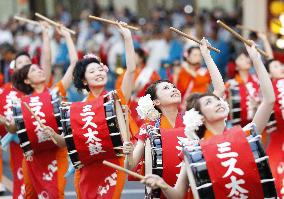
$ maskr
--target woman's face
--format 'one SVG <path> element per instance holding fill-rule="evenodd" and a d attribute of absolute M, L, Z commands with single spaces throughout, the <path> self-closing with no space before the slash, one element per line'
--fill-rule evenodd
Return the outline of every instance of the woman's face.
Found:
<path fill-rule="evenodd" d="M 220 100 L 214 96 L 205 96 L 199 99 L 199 100 L 201 112 L 204 117 L 205 121 L 210 123 L 215 122 L 221 120 L 225 120 L 227 117 L 229 113 L 229 111 L 225 104 Z"/>
<path fill-rule="evenodd" d="M 157 107 L 161 106 L 165 107 L 169 105 L 177 104 L 177 105 L 181 103 L 181 94 L 179 90 L 172 84 L 168 82 L 162 82 L 157 85 L 156 90 L 157 99 L 155 100 L 154 101 L 155 105 L 159 106 Z"/>
<path fill-rule="evenodd" d="M 85 73 L 85 79 L 84 84 L 86 84 L 89 88 L 92 87 L 101 87 L 106 85 L 107 81 L 107 74 L 103 67 L 99 64 L 95 63 L 89 63 L 87 67 Z"/>
<path fill-rule="evenodd" d="M 16 58 L 18 59 L 15 60 L 15 64 L 16 68 L 14 69 L 18 70 L 22 68 L 24 66 L 30 64 L 32 64 L 31 60 L 28 56 L 24 55 L 22 55 Z"/>
<path fill-rule="evenodd" d="M 272 61 L 269 65 L 269 69 L 271 78 L 276 79 L 284 78 L 284 66 L 281 62 L 277 61 Z"/>
<path fill-rule="evenodd" d="M 200 66 L 202 59 L 202 58 L 201 54 L 200 49 L 194 48 L 194 50 L 193 48 L 187 58 L 187 61 L 192 64 L 194 65 L 199 64 Z"/>
<path fill-rule="evenodd" d="M 244 71 L 244 70 L 248 71 L 250 69 L 251 65 L 251 61 L 249 57 L 243 53 L 241 54 L 237 57 L 235 61 L 236 65 L 236 68 L 239 72 L 240 70 Z"/>
<path fill-rule="evenodd" d="M 30 84 L 37 84 L 44 83 L 46 80 L 46 76 L 43 70 L 38 65 L 34 64 L 32 64 L 29 70 L 27 77 L 27 83 Z"/>

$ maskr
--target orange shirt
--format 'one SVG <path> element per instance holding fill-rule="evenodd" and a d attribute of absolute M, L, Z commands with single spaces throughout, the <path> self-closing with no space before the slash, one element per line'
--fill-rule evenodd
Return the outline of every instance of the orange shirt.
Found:
<path fill-rule="evenodd" d="M 207 92 L 211 79 L 209 73 L 206 68 L 200 67 L 194 71 L 196 71 L 196 77 L 194 77 L 190 74 L 183 68 L 182 67 L 178 76 L 177 85 L 177 87 L 180 91 L 182 95 L 183 96 L 187 90 L 187 89 L 191 82 L 193 84 L 192 87 L 191 92 L 197 92 L 202 93 Z"/>
<path fill-rule="evenodd" d="M 122 83 L 125 72 L 123 74 L 118 77 L 116 81 L 115 88 L 117 90 L 121 88 Z M 158 80 L 160 80 L 160 78 L 156 71 L 154 71 L 151 76 L 149 84 L 150 83 L 152 83 Z M 136 81 L 136 80 L 143 69 L 143 67 L 138 67 L 135 69 L 134 76 L 134 81 Z M 141 91 L 145 92 L 145 87 L 147 87 L 148 83 Z M 138 94 L 137 96 L 139 96 Z M 139 92 L 140 94 L 140 91 Z"/>

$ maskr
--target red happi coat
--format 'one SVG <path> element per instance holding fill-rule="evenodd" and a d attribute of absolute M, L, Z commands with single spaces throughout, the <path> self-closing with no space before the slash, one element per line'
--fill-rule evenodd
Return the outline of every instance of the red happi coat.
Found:
<path fill-rule="evenodd" d="M 21 148 L 20 148 L 19 144 L 15 143 L 16 142 L 11 142 L 9 146 L 10 150 L 10 158 L 11 168 L 13 176 L 13 197 L 14 199 L 18 199 L 18 197 L 24 197 L 24 193 L 21 188 L 22 187 L 24 186 L 23 179 L 22 165 L 23 155 Z M 0 90 L 1 97 L 0 104 L 0 114 L 6 117 L 6 118 L 11 119 L 13 115 L 12 108 L 12 100 L 20 99 L 23 94 L 14 88 L 11 83 L 6 83 Z M 5 136 L 7 132 L 4 126 L 2 124 L 0 127 L 0 133 L 1 137 Z"/>
<path fill-rule="evenodd" d="M 240 191 L 241 189 L 234 191 L 235 186 L 232 187 L 233 179 L 234 178 L 238 181 L 242 181 L 238 186 L 243 189 L 241 193 L 249 198 L 262 199 L 264 196 L 260 178 L 253 154 L 244 132 L 240 127 L 234 127 L 219 135 L 215 135 L 210 138 L 204 139 L 200 141 L 201 148 L 206 164 L 213 189 L 215 198 L 228 198 L 235 197 L 239 197 Z M 244 150 L 247 153 L 243 153 Z M 233 170 L 229 170 L 233 168 Z"/>
<path fill-rule="evenodd" d="M 238 181 L 240 177 L 246 183 L 242 184 L 238 184 L 250 192 L 244 195 L 250 194 L 248 198 L 253 198 L 262 199 L 264 195 L 263 189 L 261 184 L 260 177 L 256 163 L 255 158 L 249 143 L 248 142 L 246 136 L 256 133 L 254 124 L 251 123 L 242 128 L 238 126 L 234 126 L 233 128 L 227 129 L 220 135 L 216 135 L 207 129 L 204 134 L 203 138 L 201 139 L 200 144 L 203 156 L 206 163 L 209 176 L 212 183 L 215 198 L 226 198 L 231 193 L 229 189 L 225 188 L 225 184 L 227 184 L 231 178 L 231 176 L 235 176 Z M 238 158 L 234 168 L 241 168 L 245 173 L 240 175 L 233 171 L 229 176 L 228 167 L 228 160 L 230 160 L 230 152 L 236 152 L 239 154 L 237 156 L 231 158 Z M 192 192 L 190 190 L 190 194 L 188 194 L 187 199 L 194 199 Z M 217 156 L 218 153 L 223 154 L 223 158 L 219 155 Z M 186 157 L 180 156 L 183 161 L 184 159 Z M 224 165 L 221 167 L 221 159 Z M 270 191 L 274 192 L 272 186 Z M 230 141 L 230 145 L 226 144 Z M 219 147 L 223 147 L 223 150 L 219 148 Z M 244 150 L 247 153 L 243 153 Z M 187 154 L 184 152 L 184 156 Z M 226 141 L 225 145 L 221 145 L 225 143 Z M 225 178 L 223 177 L 227 174 Z"/>
<path fill-rule="evenodd" d="M 47 90 L 40 94 L 34 94 L 22 98 L 22 105 L 21 103 L 23 118 L 28 138 L 30 142 L 30 147 L 33 151 L 32 159 L 26 159 L 23 163 L 24 174 L 28 174 L 25 178 L 25 183 L 31 183 L 32 191 L 30 186 L 26 186 L 27 198 L 36 197 L 32 194 L 36 194 L 38 198 L 48 198 L 52 199 L 63 198 L 64 191 L 60 190 L 65 187 L 64 178 L 64 173 L 66 172 L 68 163 L 67 158 L 66 150 L 58 148 L 52 141 L 49 136 L 44 134 L 41 127 L 25 106 L 23 104 L 25 101 L 40 119 L 43 124 L 53 128 L 55 132 L 59 132 L 57 122 L 54 115 L 53 107 L 51 101 L 51 96 L 48 90 Z M 21 138 L 19 134 L 20 141 L 21 143 Z"/>
<path fill-rule="evenodd" d="M 77 195 L 77 199 L 108 199 L 110 198 L 115 199 L 120 198 L 125 183 L 126 177 L 125 173 L 121 171 L 117 171 L 103 164 L 102 165 L 102 160 L 94 161 L 85 165 L 80 169 L 75 172 L 74 182 Z M 101 105 L 101 102 L 99 105 L 97 100 L 104 95 L 108 93 L 105 89 L 97 98 L 90 93 L 86 100 L 86 104 L 90 103 L 95 107 L 99 109 L 96 110 L 101 112 L 95 115 L 98 117 L 105 117 L 105 113 L 103 111 L 103 107 L 99 108 Z M 113 150 L 106 142 L 104 145 L 109 152 L 105 157 L 103 152 L 102 155 L 104 159 L 124 167 L 124 158 L 111 155 L 111 150 Z M 88 163 L 88 155 L 87 151 L 86 144 L 77 142 L 77 145 L 83 153 L 79 154 L 80 159 Z M 80 122 L 79 118 L 83 119 L 73 111 L 73 116 L 70 110 L 71 115 L 70 116 L 71 126 L 73 120 L 73 124 L 78 131 L 80 125 L 78 125 Z M 131 117 L 129 119 L 131 132 L 135 132 L 137 128 L 136 124 Z M 118 96 L 124 106 L 125 104 L 125 99 L 121 90 L 117 90 Z M 96 125 L 100 128 L 105 126 L 104 122 Z M 107 140 L 100 138 L 104 142 Z"/>
<path fill-rule="evenodd" d="M 284 79 L 278 79 L 272 81 L 275 95 L 276 99 L 276 101 L 274 105 L 274 110 L 271 116 L 270 121 L 271 126 L 270 127 L 272 131 L 269 136 L 270 140 L 269 144 L 267 148 L 267 152 L 269 156 L 269 160 L 273 175 L 274 176 L 277 189 L 280 198 L 284 197 Z"/>
<path fill-rule="evenodd" d="M 226 96 L 230 106 L 230 112 L 229 121 L 230 123 L 231 121 L 232 125 L 239 125 L 244 126 L 251 122 L 255 113 L 256 109 L 256 107 L 252 104 L 255 104 L 255 102 L 259 102 L 259 93 L 258 95 L 259 90 L 258 81 L 256 77 L 252 75 L 249 75 L 247 82 L 243 82 L 239 74 L 234 79 L 230 79 L 226 84 Z M 238 117 L 234 114 L 237 113 Z"/>
<path fill-rule="evenodd" d="M 181 142 L 185 137 L 183 129 L 184 127 L 182 116 L 178 114 L 176 120 L 174 128 L 169 122 L 165 116 L 161 117 L 159 126 L 162 140 L 162 154 L 163 166 L 162 177 L 170 186 L 174 186 L 177 180 L 178 175 L 180 172 L 181 165 L 181 161 L 178 156 L 181 150 Z M 147 130 L 147 128 L 151 127 L 155 127 L 156 124 L 153 122 L 146 124 L 142 125 L 139 132 L 138 139 L 144 142 L 149 136 Z M 162 193 L 160 198 L 165 198 Z M 136 168 L 138 170 L 142 168 Z"/>

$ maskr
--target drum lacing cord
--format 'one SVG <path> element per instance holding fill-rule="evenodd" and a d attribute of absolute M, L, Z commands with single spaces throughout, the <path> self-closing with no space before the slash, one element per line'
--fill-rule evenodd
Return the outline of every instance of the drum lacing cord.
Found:
<path fill-rule="evenodd" d="M 212 186 L 212 183 L 208 183 L 204 184 L 195 188 L 198 190 L 201 189 Z"/>
<path fill-rule="evenodd" d="M 247 139 L 249 143 L 258 141 L 263 137 L 260 135 L 255 135 L 257 136 L 253 136 L 251 139 L 251 137 L 247 137 Z"/>
<path fill-rule="evenodd" d="M 265 157 L 258 158 L 254 161 L 257 163 L 258 163 L 268 159 L 270 157 L 267 156 L 263 156 Z"/>

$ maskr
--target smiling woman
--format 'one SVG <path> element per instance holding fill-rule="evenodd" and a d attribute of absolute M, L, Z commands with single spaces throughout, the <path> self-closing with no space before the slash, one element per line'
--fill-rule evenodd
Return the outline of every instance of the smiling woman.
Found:
<path fill-rule="evenodd" d="M 145 157 L 145 170 L 147 170 L 147 174 L 157 174 L 165 179 L 165 180 L 170 186 L 174 186 L 177 179 L 177 176 L 180 170 L 180 165 L 181 161 L 177 156 L 180 152 L 180 144 L 182 139 L 184 139 L 184 135 L 183 131 L 179 131 L 179 129 L 183 129 L 184 125 L 182 119 L 182 114 L 178 111 L 181 101 L 181 94 L 174 84 L 166 80 L 159 80 L 148 87 L 145 93 L 146 95 L 150 95 L 152 102 L 155 107 L 160 113 L 160 117 L 141 126 L 138 137 L 138 140 L 134 148 L 132 143 L 125 143 L 124 146 L 125 153 L 129 154 L 129 158 L 125 162 L 125 166 L 130 169 L 132 169 L 138 164 L 141 159 Z M 207 50 L 208 42 L 204 39 L 200 47 L 200 51 L 207 65 L 210 74 L 212 78 L 212 82 L 214 87 L 214 94 L 219 97 L 223 97 L 225 88 L 223 84 L 222 78 L 216 66 L 211 57 L 208 48 Z M 161 191 L 155 191 L 149 193 L 152 197 L 165 198 Z M 152 143 L 151 152 L 148 151 L 148 139 Z M 153 160 L 157 162 L 150 163 L 148 156 L 154 155 Z M 147 167 L 154 165 L 153 169 L 149 173 Z"/>
<path fill-rule="evenodd" d="M 19 136 L 21 146 L 25 157 L 22 163 L 23 172 L 26 191 L 26 198 L 36 198 L 44 193 L 50 198 L 64 198 L 64 190 L 66 182 L 64 176 L 67 169 L 68 162 L 65 148 L 60 148 L 53 143 L 50 138 L 52 133 L 60 138 L 60 118 L 58 118 L 59 108 L 60 96 L 66 98 L 66 91 L 69 87 L 71 83 L 73 70 L 77 61 L 77 53 L 71 35 L 60 26 L 57 30 L 65 39 L 68 47 L 68 51 L 70 59 L 70 64 L 68 69 L 63 77 L 53 88 L 49 89 L 47 84 L 49 79 L 50 73 L 45 67 L 50 65 L 43 63 L 43 67 L 31 63 L 26 54 L 19 55 L 16 60 L 16 70 L 12 77 L 12 81 L 15 88 L 26 95 L 19 100 L 13 101 L 13 115 L 14 119 L 10 120 L 5 124 L 8 131 L 12 133 L 17 133 Z M 27 103 L 40 119 L 41 125 L 35 119 L 19 101 Z M 22 132 L 20 135 L 17 132 Z M 58 168 L 56 164 L 60 165 Z"/>
<path fill-rule="evenodd" d="M 83 91 L 81 90 L 85 89 L 90 92 L 90 88 L 97 87 L 104 87 L 107 81 L 107 76 L 106 72 L 107 72 L 104 68 L 103 63 L 101 66 L 101 63 L 98 57 L 94 56 L 84 56 L 84 59 L 77 63 L 76 68 L 76 69 L 73 74 L 74 84 L 78 91 Z"/>
<path fill-rule="evenodd" d="M 75 172 L 74 182 L 77 195 L 77 198 L 120 198 L 121 193 L 125 182 L 126 176 L 123 172 L 106 171 L 101 161 L 94 156 L 91 163 L 84 166 Z M 84 102 L 77 103 L 87 103 L 86 107 L 91 107 L 99 101 L 101 100 L 103 104 L 107 104 L 102 98 L 109 92 L 105 90 L 105 86 L 108 80 L 107 75 L 108 67 L 101 62 L 100 58 L 93 54 L 87 54 L 82 59 L 77 62 L 73 75 L 74 84 L 78 91 L 86 90 L 88 91 L 88 95 Z M 128 83 L 134 81 L 135 61 L 135 55 L 132 38 L 130 30 L 124 27 L 125 23 L 119 21 L 116 26 L 124 39 L 126 54 L 126 62 L 127 68 L 120 87 L 117 91 L 117 95 L 123 105 L 127 104 L 130 98 L 133 88 L 133 84 Z M 113 150 L 109 145 L 103 145 L 97 141 L 106 142 L 108 137 L 105 137 L 100 139 L 96 137 L 98 133 L 100 136 L 104 135 L 103 131 L 98 130 L 94 132 L 88 132 L 93 136 L 90 136 L 92 142 L 91 142 L 89 146 L 93 146 L 92 151 L 92 155 Z M 104 159 L 115 161 L 119 164 L 123 165 L 123 157 L 114 156 L 109 155 L 104 155 Z M 97 109 L 96 112 L 90 113 L 91 112 L 81 113 L 84 115 L 92 118 L 92 114 L 101 117 L 111 117 L 103 114 L 98 114 Z M 130 122 L 130 129 L 132 133 L 136 125 L 134 122 Z M 79 139 L 72 130 L 72 135 L 75 141 Z M 124 121 L 124 116 L 117 114 L 117 118 Z M 98 171 L 98 169 L 102 170 L 102 175 L 98 176 L 98 173 L 93 171 Z M 81 119 L 76 117 L 74 120 L 79 123 Z M 80 158 L 85 158 L 86 154 L 80 154 Z M 102 123 L 97 125 L 93 125 L 99 127 L 104 127 Z M 73 128 L 79 130 L 81 134 L 81 128 Z M 88 122 L 90 123 L 94 122 L 92 119 Z M 92 181 L 96 178 L 96 184 Z M 84 133 L 85 138 L 89 136 Z M 99 107 L 104 109 L 104 105 Z M 88 128 L 88 131 L 93 129 Z M 77 106 L 75 104 L 72 108 Z M 88 110 L 88 108 L 83 110 Z M 115 126 L 114 123 L 111 124 Z"/>
<path fill-rule="evenodd" d="M 45 87 L 40 85 L 45 84 L 46 80 L 46 77 L 44 71 L 38 65 L 34 64 L 29 64 L 24 66 L 19 70 L 12 76 L 14 85 L 18 90 L 26 94 L 31 94 L 34 90 L 39 93 L 43 91 L 38 89 L 45 89 L 43 88 Z"/>
<path fill-rule="evenodd" d="M 143 181 L 146 185 L 154 189 L 158 188 L 157 184 L 161 184 L 167 188 L 162 188 L 163 195 L 164 193 L 168 199 L 181 199 L 185 198 L 189 187 L 189 183 L 188 179 L 190 179 L 190 185 L 194 194 L 205 188 L 207 193 L 212 193 L 216 196 L 217 192 L 215 188 L 221 182 L 215 179 L 214 171 L 209 168 L 220 168 L 218 167 L 213 167 L 207 166 L 215 161 L 210 157 L 218 157 L 219 154 L 209 154 L 204 152 L 206 146 L 213 146 L 215 141 L 219 144 L 218 149 L 220 153 L 226 152 L 231 149 L 230 145 L 236 140 L 240 140 L 242 135 L 245 143 L 248 139 L 244 135 L 256 135 L 256 132 L 262 132 L 266 125 L 271 113 L 275 99 L 272 84 L 259 55 L 254 45 L 251 47 L 246 46 L 249 55 L 253 62 L 260 81 L 260 88 L 263 98 L 250 125 L 246 126 L 242 129 L 237 127 L 227 130 L 225 122 L 228 116 L 229 111 L 228 106 L 220 97 L 213 94 L 192 94 L 187 102 L 187 110 L 193 110 L 198 112 L 202 118 L 203 127 L 193 128 L 192 134 L 196 133 L 202 141 L 200 141 L 200 144 L 202 151 L 198 156 L 204 156 L 208 170 L 209 176 L 209 181 L 206 181 L 206 186 L 200 183 L 196 189 L 195 180 L 190 178 L 199 174 L 193 173 L 193 168 L 197 168 L 197 164 L 202 165 L 198 158 L 198 162 L 194 167 L 192 163 L 190 166 L 183 165 L 177 180 L 175 186 L 171 185 L 165 180 L 156 175 L 147 175 Z M 261 188 L 259 193 L 264 196 L 259 196 L 254 198 L 266 198 L 266 193 L 276 195 L 274 184 L 268 186 L 271 188 L 271 192 L 263 188 L 266 192 L 262 193 Z M 234 139 L 237 137 L 232 137 L 232 141 L 224 140 L 220 140 L 220 135 L 227 136 L 232 136 L 234 131 L 238 133 L 239 139 Z M 241 174 L 246 180 L 259 178 L 259 174 L 255 174 L 250 177 L 249 171 Z M 250 183 L 252 186 L 251 190 L 245 192 L 244 197 L 253 190 L 260 184 L 260 179 L 256 182 Z M 188 126 L 192 121 L 187 117 L 184 123 Z M 195 149 L 191 144 L 191 149 L 189 145 L 189 151 L 196 153 Z M 243 149 L 244 143 L 238 143 L 237 147 Z M 216 176 L 221 177 L 218 179 L 223 179 L 225 175 L 224 176 L 220 175 L 219 169 Z M 226 185 L 227 189 L 223 188 L 222 192 L 228 191 L 227 183 Z M 227 166 L 223 161 L 222 166 L 227 168 Z M 199 178 L 203 180 L 201 176 L 197 177 L 196 183 Z M 249 162 L 244 159 L 242 163 Z M 220 148 L 224 143 L 225 148 Z M 269 167 L 267 166 L 268 173 L 270 173 Z M 245 151 L 247 157 L 249 151 Z M 242 184 L 246 184 L 244 179 Z M 220 199 L 225 197 L 216 197 Z M 207 157 L 210 161 L 206 161 Z M 256 160 L 252 160 L 253 164 Z M 247 166 L 243 168 L 251 168 Z M 239 192 L 235 194 L 239 195 Z"/>

